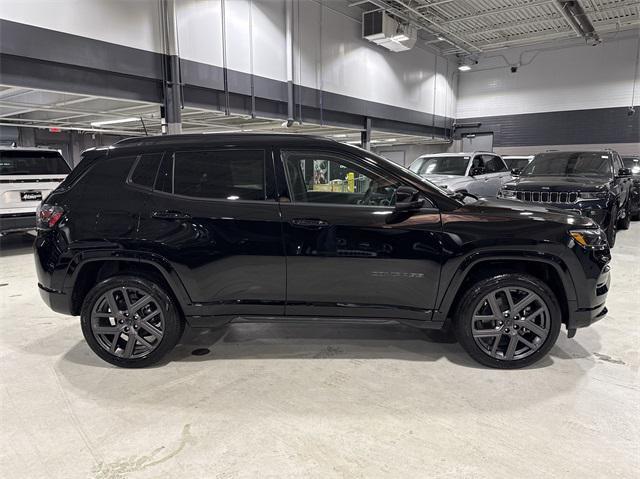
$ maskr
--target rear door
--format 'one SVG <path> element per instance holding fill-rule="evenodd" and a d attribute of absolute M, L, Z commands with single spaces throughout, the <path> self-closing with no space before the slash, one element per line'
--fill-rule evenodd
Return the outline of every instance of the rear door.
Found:
<path fill-rule="evenodd" d="M 284 315 L 285 289 L 285 262 L 279 206 L 274 197 L 273 161 L 270 150 L 262 148 L 213 148 L 168 151 L 162 160 L 149 201 L 141 220 L 138 236 L 140 240 L 139 249 L 148 249 L 169 261 L 182 281 L 193 303 L 199 306 L 202 315 Z"/>
<path fill-rule="evenodd" d="M 363 164 L 363 160 L 341 152 L 309 149 L 281 150 L 281 163 L 276 165 L 288 184 L 288 193 L 281 201 L 287 259 L 287 316 L 325 316 L 340 317 L 430 319 L 435 303 L 439 276 L 441 251 L 438 237 L 441 228 L 439 210 L 427 206 L 420 212 L 401 221 L 390 221 L 397 189 L 401 182 L 385 173 Z"/>

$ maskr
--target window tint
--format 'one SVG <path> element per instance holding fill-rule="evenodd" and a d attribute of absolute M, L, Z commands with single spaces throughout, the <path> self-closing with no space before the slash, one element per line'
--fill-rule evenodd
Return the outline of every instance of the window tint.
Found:
<path fill-rule="evenodd" d="M 6 150 L 0 152 L 0 175 L 42 175 L 67 174 L 70 172 L 70 168 L 60 154 L 55 151 L 42 151 Z"/>
<path fill-rule="evenodd" d="M 503 161 L 499 157 L 492 155 L 483 155 L 484 163 L 485 173 L 494 173 L 498 172 L 507 171 L 507 169 L 504 165 Z"/>
<path fill-rule="evenodd" d="M 83 178 L 84 194 L 84 198 L 110 198 L 114 194 L 115 188 L 124 183 L 136 157 L 117 157 L 97 161 Z"/>
<path fill-rule="evenodd" d="M 157 175 L 154 189 L 156 190 L 169 193 L 173 193 L 173 171 L 174 159 L 173 155 L 166 154 L 163 158 L 159 169 Z"/>
<path fill-rule="evenodd" d="M 174 163 L 174 194 L 197 197 L 216 199 L 243 200 L 265 200 L 265 175 L 264 152 L 257 150 L 234 150 L 232 151 L 212 151 L 176 152 Z"/>
<path fill-rule="evenodd" d="M 131 183 L 148 188 L 152 188 L 155 180 L 158 168 L 162 159 L 163 153 L 151 153 L 149 154 L 143 154 L 139 159 L 131 176 Z"/>
<path fill-rule="evenodd" d="M 600 152 L 550 152 L 535 155 L 533 161 L 520 173 L 525 176 L 612 176 L 612 160 L 609 154 Z"/>
<path fill-rule="evenodd" d="M 283 155 L 289 183 L 291 199 L 296 202 L 387 206 L 395 204 L 395 192 L 400 184 L 394 179 L 386 178 L 365 169 L 349 160 L 337 154 L 325 152 L 285 151 Z"/>

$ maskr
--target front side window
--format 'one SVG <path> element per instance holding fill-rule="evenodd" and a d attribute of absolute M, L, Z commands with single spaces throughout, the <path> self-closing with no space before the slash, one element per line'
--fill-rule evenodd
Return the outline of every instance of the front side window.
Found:
<path fill-rule="evenodd" d="M 552 152 L 535 155 L 533 161 L 520 173 L 525 176 L 612 176 L 613 172 L 612 167 L 612 160 L 609 154 L 598 152 Z"/>
<path fill-rule="evenodd" d="M 236 200 L 265 200 L 265 171 L 264 150 L 209 150 L 202 151 L 176 152 L 174 156 L 173 172 L 173 194 L 201 198 Z M 159 172 L 156 189 L 160 189 L 160 181 L 165 192 L 168 187 L 168 177 L 172 174 L 167 165 L 163 172 L 164 163 Z"/>
<path fill-rule="evenodd" d="M 423 158 L 421 162 L 413 163 L 417 166 L 412 165 L 411 170 L 420 175 L 427 175 L 434 174 L 449 175 L 464 176 L 466 173 L 469 160 L 469 156 L 440 156 L 436 157 L 431 157 Z"/>
<path fill-rule="evenodd" d="M 282 155 L 288 179 L 291 198 L 294 202 L 338 204 L 345 205 L 366 205 L 391 206 L 395 204 L 395 192 L 400 185 L 398 181 L 392 178 L 387 178 L 356 164 L 351 160 L 335 153 L 311 151 L 284 151 Z"/>

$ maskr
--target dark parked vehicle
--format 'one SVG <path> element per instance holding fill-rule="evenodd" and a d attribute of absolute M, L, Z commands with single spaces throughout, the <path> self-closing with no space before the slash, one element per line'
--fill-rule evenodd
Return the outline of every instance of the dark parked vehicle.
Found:
<path fill-rule="evenodd" d="M 622 158 L 625 167 L 631 170 L 632 178 L 632 185 L 630 195 L 630 215 L 632 220 L 640 220 L 640 156 L 631 156 L 627 157 Z"/>
<path fill-rule="evenodd" d="M 617 229 L 628 229 L 630 220 L 630 207 L 631 171 L 624 166 L 620 157 L 615 151 L 604 151 L 548 152 L 535 155 L 533 161 L 526 166 L 515 180 L 504 185 L 500 192 L 499 197 L 507 199 L 516 199 L 524 202 L 561 208 L 570 212 L 588 217 L 597 222 L 606 233 L 610 248 L 614 246 Z"/>
<path fill-rule="evenodd" d="M 393 320 L 423 329 L 453 328 L 463 347 L 481 364 L 501 368 L 516 368 L 534 363 L 551 349 L 564 323 L 570 335 L 606 315 L 610 255 L 605 236 L 592 220 L 539 206 L 529 207 L 517 201 L 475 200 L 443 191 L 414 173 L 368 151 L 326 139 L 296 135 L 223 135 L 166 136 L 124 140 L 107 149 L 85 151 L 83 161 L 40 207 L 35 255 L 40 292 L 45 302 L 58 313 L 81 316 L 82 331 L 90 347 L 103 359 L 118 366 L 143 367 L 162 359 L 178 342 L 186 322 L 193 327 L 211 327 L 232 321 L 354 321 L 372 323 Z"/>

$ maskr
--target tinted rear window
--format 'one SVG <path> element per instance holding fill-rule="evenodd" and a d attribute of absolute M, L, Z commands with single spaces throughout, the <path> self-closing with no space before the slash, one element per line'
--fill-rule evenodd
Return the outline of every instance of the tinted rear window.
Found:
<path fill-rule="evenodd" d="M 259 150 L 234 150 L 232 151 L 209 151 L 175 152 L 174 179 L 174 194 L 203 198 L 237 200 L 265 200 L 265 175 L 264 152 Z"/>
<path fill-rule="evenodd" d="M 71 170 L 63 158 L 59 153 L 46 151 L 39 152 L 35 151 L 0 151 L 0 175 L 41 175 L 68 174 Z"/>

